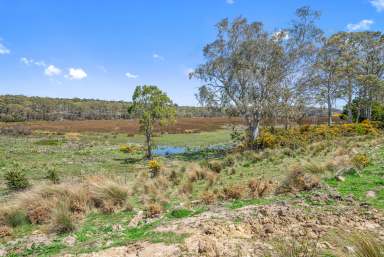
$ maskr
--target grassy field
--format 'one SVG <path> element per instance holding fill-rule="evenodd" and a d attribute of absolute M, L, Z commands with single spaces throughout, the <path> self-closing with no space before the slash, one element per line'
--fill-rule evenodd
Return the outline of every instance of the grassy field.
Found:
<path fill-rule="evenodd" d="M 44 190 L 54 195 L 64 190 L 58 197 L 65 194 L 65 190 L 75 191 L 89 188 L 92 195 L 94 183 L 88 182 L 90 177 L 101 178 L 102 184 L 95 186 L 100 189 L 109 184 L 110 178 L 119 184 L 113 184 L 114 192 L 127 188 L 129 209 L 120 208 L 106 212 L 94 206 L 77 214 L 73 231 L 51 234 L 52 221 L 36 224 L 29 222 L 22 222 L 12 229 L 12 234 L 2 239 L 2 248 L 7 249 L 9 256 L 51 256 L 65 253 L 76 254 L 98 251 L 137 242 L 161 243 L 175 245 L 183 244 L 192 234 L 184 232 L 158 230 L 181 219 L 196 218 L 203 213 L 232 212 L 246 206 L 269 206 L 281 202 L 287 202 L 293 209 L 302 208 L 300 201 L 325 211 L 337 211 L 340 206 L 332 199 L 322 202 L 318 200 L 318 195 L 337 193 L 346 198 L 351 195 L 359 203 L 365 203 L 379 210 L 384 210 L 383 169 L 384 149 L 382 135 L 356 135 L 311 142 L 301 147 L 274 147 L 256 151 L 239 151 L 205 150 L 208 146 L 231 144 L 229 128 L 220 130 L 195 133 L 173 134 L 164 134 L 155 138 L 156 145 L 199 147 L 200 151 L 172 156 L 159 156 L 155 158 L 160 167 L 160 174 L 154 178 L 150 177 L 148 161 L 144 159 L 143 150 L 129 154 L 119 151 L 121 145 L 143 143 L 143 137 L 139 135 L 130 136 L 122 133 L 62 133 L 37 131 L 28 136 L 0 136 L 0 154 L 1 202 L 4 207 L 13 201 L 17 204 L 26 197 L 31 200 L 46 194 Z M 24 171 L 32 186 L 31 191 L 16 193 L 9 190 L 3 174 L 16 167 Z M 303 174 L 305 182 L 304 189 L 290 191 L 283 194 L 273 192 L 292 180 L 292 171 L 299 177 Z M 135 227 L 127 226 L 141 209 L 144 213 L 155 212 L 155 216 Z M 29 241 L 33 234 L 49 231 L 49 243 L 31 245 Z M 356 155 L 369 156 L 369 163 L 363 167 L 357 167 L 353 160 Z M 49 169 L 54 169 L 60 179 L 60 185 L 55 185 L 46 177 Z M 76 242 L 70 246 L 63 242 L 68 237 L 74 237 Z M 307 191 L 306 187 L 317 184 L 317 178 L 323 186 L 316 187 L 311 191 Z M 342 174 L 343 180 L 336 179 L 334 175 L 342 169 L 346 170 Z M 242 224 L 244 219 L 238 216 L 231 222 Z M 375 191 L 375 197 L 367 197 L 367 191 Z M 19 237 L 26 239 L 16 241 Z"/>

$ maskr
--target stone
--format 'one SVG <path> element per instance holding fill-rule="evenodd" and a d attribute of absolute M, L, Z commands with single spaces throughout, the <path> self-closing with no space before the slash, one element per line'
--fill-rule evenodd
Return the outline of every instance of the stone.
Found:
<path fill-rule="evenodd" d="M 376 192 L 374 191 L 369 191 L 366 193 L 366 197 L 371 198 L 375 198 L 376 196 Z"/>
<path fill-rule="evenodd" d="M 7 251 L 3 249 L 0 249 L 0 257 L 3 257 L 7 255 Z"/>
<path fill-rule="evenodd" d="M 335 177 L 337 181 L 344 182 L 345 181 L 345 177 L 344 177 L 340 175 L 339 175 Z"/>
<path fill-rule="evenodd" d="M 73 246 L 75 245 L 77 240 L 76 239 L 76 238 L 72 236 L 68 236 L 63 239 L 63 243 L 68 246 Z"/>

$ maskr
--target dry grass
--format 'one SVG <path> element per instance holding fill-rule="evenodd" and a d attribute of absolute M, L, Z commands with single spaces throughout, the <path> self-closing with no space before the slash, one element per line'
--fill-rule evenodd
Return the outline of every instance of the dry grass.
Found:
<path fill-rule="evenodd" d="M 208 191 L 204 191 L 201 195 L 200 197 L 204 204 L 211 204 L 215 202 L 216 200 L 216 195 L 212 192 Z"/>
<path fill-rule="evenodd" d="M 336 256 L 343 257 L 384 257 L 384 243 L 379 239 L 373 235 L 367 232 L 359 231 L 355 231 L 349 234 L 339 233 L 337 240 L 340 240 L 342 245 L 344 245 L 344 249 L 349 249 L 349 252 L 345 253 L 340 253 Z"/>
<path fill-rule="evenodd" d="M 163 209 L 161 205 L 157 203 L 150 203 L 146 205 L 144 209 L 145 210 L 145 214 L 147 218 L 154 218 L 160 216 L 161 212 L 162 214 Z"/>
<path fill-rule="evenodd" d="M 240 199 L 244 196 L 245 190 L 245 188 L 241 185 L 233 185 L 225 187 L 223 189 L 224 198 L 227 199 Z"/>
<path fill-rule="evenodd" d="M 275 248 L 276 252 L 276 254 L 272 256 L 281 257 L 317 257 L 321 256 L 318 249 L 317 248 L 315 243 L 305 240 L 303 241 L 293 240 L 289 242 L 285 241 L 283 241 L 278 243 Z"/>
<path fill-rule="evenodd" d="M 250 191 L 250 196 L 254 198 L 258 198 L 263 197 L 270 191 L 272 187 L 272 183 L 270 182 L 264 181 L 260 179 L 253 179 L 248 182 L 248 187 Z"/>
<path fill-rule="evenodd" d="M 281 184 L 277 189 L 276 191 L 278 194 L 292 192 L 290 193 L 295 193 L 303 191 L 308 191 L 313 189 L 319 186 L 320 184 L 320 179 L 319 177 L 312 174 L 310 174 L 306 173 L 303 167 L 298 165 L 294 165 L 291 169 L 289 173 Z"/>

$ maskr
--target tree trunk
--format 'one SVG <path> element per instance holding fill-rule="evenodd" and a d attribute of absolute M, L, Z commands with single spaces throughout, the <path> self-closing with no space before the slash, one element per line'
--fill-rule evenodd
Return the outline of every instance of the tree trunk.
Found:
<path fill-rule="evenodd" d="M 328 116 L 328 126 L 331 126 L 332 124 L 332 106 L 331 97 L 328 93 L 327 100 Z"/>
<path fill-rule="evenodd" d="M 258 120 L 254 120 L 256 121 L 251 122 L 249 126 L 249 131 L 250 141 L 251 143 L 255 142 L 255 141 L 258 137 L 260 132 L 259 125 L 260 122 Z"/>
<path fill-rule="evenodd" d="M 153 156 L 152 155 L 152 139 L 151 141 L 152 134 L 150 130 L 147 130 L 146 133 L 146 138 L 147 152 L 146 157 L 151 160 Z"/>
<path fill-rule="evenodd" d="M 351 85 L 349 86 L 348 99 L 348 122 L 351 123 L 353 122 L 352 104 L 352 92 Z"/>

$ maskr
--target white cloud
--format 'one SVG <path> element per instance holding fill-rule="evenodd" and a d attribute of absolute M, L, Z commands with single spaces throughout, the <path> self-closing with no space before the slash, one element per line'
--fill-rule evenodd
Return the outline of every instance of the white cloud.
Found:
<path fill-rule="evenodd" d="M 373 7 L 375 7 L 378 12 L 384 11 L 384 0 L 371 0 L 370 3 L 371 3 Z"/>
<path fill-rule="evenodd" d="M 0 42 L 0 55 L 10 54 L 10 50 L 6 47 Z"/>
<path fill-rule="evenodd" d="M 81 80 L 87 77 L 87 73 L 82 69 L 80 68 L 71 68 L 70 67 L 69 72 L 67 76 L 69 79 L 76 80 Z"/>
<path fill-rule="evenodd" d="M 131 79 L 135 79 L 139 77 L 138 75 L 133 74 L 129 72 L 128 71 L 125 75 L 129 78 Z"/>
<path fill-rule="evenodd" d="M 231 5 L 235 3 L 235 0 L 226 0 L 226 3 Z"/>
<path fill-rule="evenodd" d="M 367 30 L 369 30 L 371 25 L 375 22 L 372 20 L 365 19 L 355 24 L 349 24 L 347 25 L 347 29 L 350 31 Z"/>
<path fill-rule="evenodd" d="M 163 60 L 166 59 L 162 56 L 156 53 L 154 53 L 152 57 L 155 59 L 159 60 Z"/>
<path fill-rule="evenodd" d="M 22 57 L 21 59 L 20 57 L 20 62 L 21 62 L 26 65 L 35 65 L 41 67 L 46 67 L 46 63 L 43 61 L 35 61 L 35 60 L 24 57 Z"/>
<path fill-rule="evenodd" d="M 44 71 L 44 74 L 47 76 L 51 76 L 49 77 L 60 75 L 61 73 L 61 69 L 58 68 L 53 65 L 49 65 Z"/>

